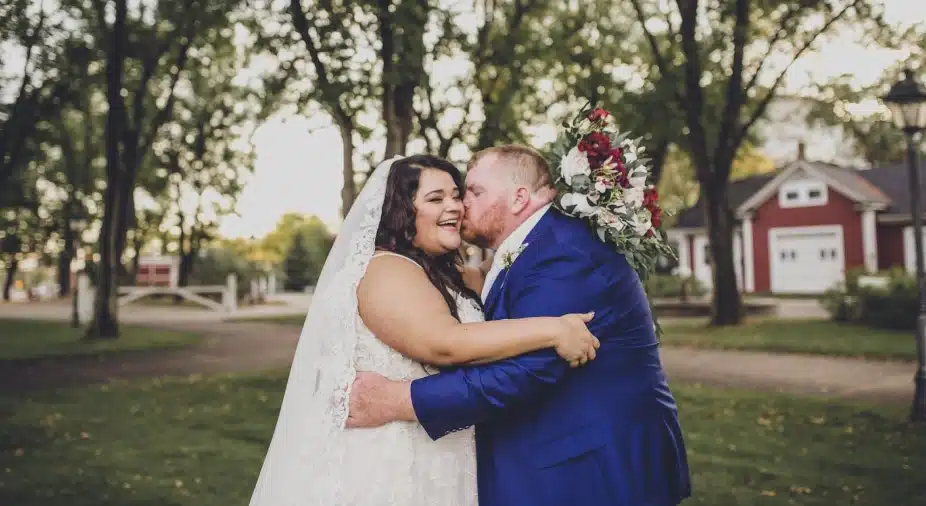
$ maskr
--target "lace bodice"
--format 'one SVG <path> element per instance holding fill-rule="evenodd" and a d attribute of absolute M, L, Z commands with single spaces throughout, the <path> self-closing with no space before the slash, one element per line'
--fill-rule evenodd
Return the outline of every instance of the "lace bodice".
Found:
<path fill-rule="evenodd" d="M 355 360 L 355 365 L 358 371 L 373 371 L 394 380 L 409 380 L 421 377 L 429 373 L 435 373 L 436 369 L 421 364 L 406 357 L 383 343 L 372 334 L 362 321 L 358 321 L 357 326 L 359 332 Z M 457 310 L 461 323 L 476 323 L 484 320 L 483 313 L 475 302 L 461 295 L 456 295 Z"/>

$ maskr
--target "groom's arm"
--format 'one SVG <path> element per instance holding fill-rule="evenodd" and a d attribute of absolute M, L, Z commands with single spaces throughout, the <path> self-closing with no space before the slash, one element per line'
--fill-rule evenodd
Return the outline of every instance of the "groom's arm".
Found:
<path fill-rule="evenodd" d="M 550 348 L 497 362 L 478 366 L 466 367 L 416 380 L 411 385 L 411 402 L 417 419 L 433 439 L 437 439 L 453 431 L 489 420 L 511 406 L 537 399 L 545 389 L 558 382 L 571 368 Z M 540 316 L 559 316 L 570 313 L 581 313 L 593 310 L 590 301 L 596 301 L 608 285 L 590 260 L 581 251 L 564 251 L 545 258 L 534 264 L 515 288 L 509 314 L 511 318 L 524 318 Z M 594 319 L 590 329 L 595 333 Z"/>

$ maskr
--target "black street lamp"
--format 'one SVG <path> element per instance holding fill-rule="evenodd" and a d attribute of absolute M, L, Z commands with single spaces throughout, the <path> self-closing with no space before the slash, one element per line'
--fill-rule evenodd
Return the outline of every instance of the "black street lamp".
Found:
<path fill-rule="evenodd" d="M 924 277 L 924 258 L 922 212 L 920 208 L 921 188 L 916 143 L 926 127 L 926 88 L 916 80 L 911 69 L 906 69 L 902 80 L 893 85 L 883 99 L 891 111 L 894 123 L 906 134 L 911 198 L 910 207 L 912 215 L 917 287 L 919 298 L 919 309 L 916 328 L 917 369 L 914 380 L 915 391 L 911 414 L 911 418 L 916 421 L 926 421 L 926 291 L 926 277 Z"/>
<path fill-rule="evenodd" d="M 81 243 L 81 236 L 87 224 L 85 219 L 72 217 L 68 221 L 68 226 L 72 234 L 72 248 L 75 257 Z M 79 310 L 78 312 L 79 303 L 78 300 L 79 296 L 77 283 L 75 278 L 75 284 L 71 287 L 72 293 L 72 307 L 71 324 L 73 328 L 80 328 Z M 70 264 L 67 273 L 70 277 Z"/>

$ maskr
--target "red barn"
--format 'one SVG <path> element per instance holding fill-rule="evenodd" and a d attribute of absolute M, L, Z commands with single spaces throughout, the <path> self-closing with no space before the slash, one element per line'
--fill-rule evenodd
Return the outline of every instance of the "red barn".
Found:
<path fill-rule="evenodd" d="M 888 166 L 859 170 L 818 162 L 799 160 L 774 173 L 756 176 L 731 183 L 729 196 L 737 221 L 734 233 L 734 256 L 739 287 L 745 292 L 798 293 L 820 293 L 843 280 L 847 269 L 861 266 L 870 272 L 903 266 L 911 274 L 914 270 L 914 250 L 908 177 L 906 165 Z M 680 272 L 692 274 L 708 287 L 712 285 L 712 269 L 702 206 L 700 202 L 680 214 L 677 224 L 668 234 L 678 247 Z"/>

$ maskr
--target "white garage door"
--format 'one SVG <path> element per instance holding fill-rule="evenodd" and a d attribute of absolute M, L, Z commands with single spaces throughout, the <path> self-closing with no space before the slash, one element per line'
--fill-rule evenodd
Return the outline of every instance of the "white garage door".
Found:
<path fill-rule="evenodd" d="M 844 279 L 844 264 L 843 232 L 841 226 L 774 228 L 769 231 L 771 291 L 777 293 L 821 293 Z"/>

